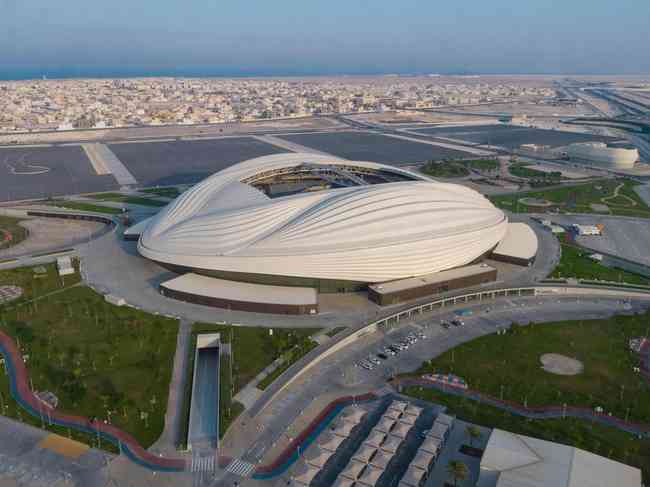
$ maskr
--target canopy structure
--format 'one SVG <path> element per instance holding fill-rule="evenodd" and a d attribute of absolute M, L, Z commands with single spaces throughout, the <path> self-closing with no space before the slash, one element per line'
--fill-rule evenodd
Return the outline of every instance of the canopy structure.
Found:
<path fill-rule="evenodd" d="M 417 416 L 415 416 L 408 414 L 404 414 L 399 420 L 400 424 L 401 423 L 407 424 L 411 426 L 414 425 L 417 420 Z"/>
<path fill-rule="evenodd" d="M 356 425 L 353 423 L 343 420 L 339 420 L 334 426 L 332 430 L 331 430 L 334 434 L 342 437 L 347 438 Z"/>
<path fill-rule="evenodd" d="M 358 449 L 352 457 L 353 459 L 364 463 L 368 463 L 377 450 L 376 448 L 365 443 L 358 448 Z"/>
<path fill-rule="evenodd" d="M 430 437 L 427 437 L 421 445 L 420 444 L 419 450 L 429 453 L 433 455 L 437 455 L 441 447 L 441 443 L 439 439 Z"/>
<path fill-rule="evenodd" d="M 321 434 L 319 438 L 319 444 L 321 448 L 334 452 L 337 450 L 340 445 L 344 440 L 344 438 L 340 436 L 326 432 Z"/>
<path fill-rule="evenodd" d="M 419 487 L 420 483 L 425 476 L 426 472 L 419 468 L 413 466 L 409 466 L 409 467 L 403 476 L 400 482 L 400 485 L 404 484 L 410 487 Z"/>
<path fill-rule="evenodd" d="M 366 467 L 366 468 L 361 476 L 359 477 L 357 482 L 370 487 L 374 487 L 383 473 L 384 471 L 381 469 L 370 465 Z"/>
<path fill-rule="evenodd" d="M 449 426 L 445 424 L 439 423 L 434 423 L 432 427 L 427 434 L 428 437 L 437 438 L 442 442 L 446 439 L 449 428 Z"/>
<path fill-rule="evenodd" d="M 374 456 L 370 462 L 370 464 L 378 468 L 386 469 L 389 463 L 392 459 L 394 455 L 393 453 L 387 452 L 383 450 L 379 449 Z"/>
<path fill-rule="evenodd" d="M 388 435 L 386 439 L 380 448 L 391 453 L 395 453 L 401 444 L 404 439 L 392 435 Z"/>
<path fill-rule="evenodd" d="M 378 431 L 384 432 L 385 433 L 389 433 L 393 427 L 394 423 L 395 425 L 395 420 L 389 417 L 382 417 L 374 428 Z"/>
<path fill-rule="evenodd" d="M 334 453 L 326 449 L 322 449 L 316 445 L 314 447 L 310 448 L 304 456 L 306 463 L 312 466 L 316 467 L 320 469 L 326 464 L 329 459 Z"/>
<path fill-rule="evenodd" d="M 357 424 L 361 421 L 366 414 L 366 411 L 362 409 L 358 406 L 350 406 L 345 409 L 342 416 L 347 421 L 352 423 Z"/>
<path fill-rule="evenodd" d="M 320 469 L 306 464 L 301 462 L 295 466 L 293 471 L 292 478 L 295 481 L 305 485 L 309 485 L 313 479 L 320 471 Z"/>
<path fill-rule="evenodd" d="M 332 487 L 354 487 L 355 483 L 354 481 L 343 476 L 339 475 L 335 481 L 334 482 Z"/>
<path fill-rule="evenodd" d="M 420 449 L 416 454 L 410 464 L 412 466 L 420 468 L 427 471 L 432 463 L 435 457 L 431 454 Z"/>
<path fill-rule="evenodd" d="M 362 462 L 359 462 L 355 460 L 351 460 L 346 467 L 341 473 L 340 475 L 347 478 L 351 480 L 356 480 L 361 474 L 361 473 L 366 466 L 366 464 Z"/>
<path fill-rule="evenodd" d="M 379 448 L 382 444 L 385 438 L 386 438 L 386 434 L 382 432 L 373 429 L 370 433 L 366 439 L 364 443 Z"/>
<path fill-rule="evenodd" d="M 392 435 L 399 437 L 403 439 L 407 437 L 409 430 L 410 432 L 411 426 L 409 425 L 401 422 L 397 422 L 391 432 L 391 436 Z"/>
<path fill-rule="evenodd" d="M 384 414 L 383 416 L 386 417 L 397 420 L 402 414 L 401 410 L 396 409 L 388 408 Z"/>

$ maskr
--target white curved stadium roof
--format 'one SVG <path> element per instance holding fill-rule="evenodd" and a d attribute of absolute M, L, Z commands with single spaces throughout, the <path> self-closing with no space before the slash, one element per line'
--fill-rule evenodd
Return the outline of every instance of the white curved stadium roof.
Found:
<path fill-rule="evenodd" d="M 367 282 L 378 282 L 437 272 L 469 263 L 495 246 L 503 237 L 507 228 L 507 220 L 504 214 L 479 193 L 460 185 L 437 182 L 423 175 L 376 163 L 351 161 L 313 154 L 292 153 L 264 156 L 239 163 L 209 177 L 185 192 L 153 218 L 141 235 L 137 248 L 142 255 L 155 261 L 204 270 Z M 314 167 L 364 168 L 405 176 L 411 180 L 340 188 L 272 198 L 243 181 L 267 172 L 294 168 L 305 164 Z"/>

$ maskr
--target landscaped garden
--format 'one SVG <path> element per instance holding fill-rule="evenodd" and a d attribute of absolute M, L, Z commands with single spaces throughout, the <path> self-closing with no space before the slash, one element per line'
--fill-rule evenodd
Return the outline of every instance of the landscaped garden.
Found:
<path fill-rule="evenodd" d="M 499 164 L 498 160 L 488 159 L 477 159 L 475 160 L 454 160 L 430 161 L 424 164 L 420 169 L 423 173 L 432 177 L 447 178 L 455 178 L 469 176 L 471 169 L 482 172 L 488 172 L 498 170 Z"/>
<path fill-rule="evenodd" d="M 612 179 L 594 181 L 590 183 L 567 186 L 545 190 L 494 196 L 490 197 L 491 201 L 498 207 L 514 212 L 538 212 L 540 207 L 528 206 L 520 201 L 525 198 L 548 201 L 561 212 L 582 213 L 596 213 L 591 204 L 607 205 L 611 214 L 626 216 L 650 217 L 650 209 L 632 188 L 639 183 L 630 180 Z"/>
<path fill-rule="evenodd" d="M 151 445 L 162 432 L 178 326 L 176 321 L 142 312 L 129 307 L 117 307 L 108 303 L 90 288 L 76 285 L 79 281 L 78 274 L 59 279 L 53 264 L 41 268 L 24 268 L 0 272 L 0 284 L 11 284 L 24 287 L 24 297 L 0 307 L 0 327 L 20 345 L 35 391 L 52 392 L 58 401 L 57 410 L 76 415 L 104 419 L 131 434 L 145 447 Z M 1 374 L 0 381 L 3 414 L 80 440 L 97 447 L 96 437 L 49 425 L 38 418 L 32 418 L 10 398 L 8 376 Z"/>
<path fill-rule="evenodd" d="M 639 357 L 629 350 L 628 340 L 650 333 L 650 314 L 636 316 L 618 316 L 601 320 L 588 320 L 518 326 L 514 324 L 508 333 L 488 335 L 458 346 L 424 364 L 415 374 L 436 373 L 452 373 L 466 380 L 470 388 L 495 397 L 529 406 L 579 406 L 594 409 L 598 407 L 620 418 L 650 425 L 650 385 L 642 375 L 634 371 L 639 365 Z M 447 404 L 464 419 L 488 426 L 501 428 L 578 446 L 640 466 L 650 469 L 650 440 L 637 441 L 630 435 L 613 429 L 575 420 L 525 420 L 469 400 L 446 396 L 440 392 L 412 387 L 408 392 L 419 397 Z M 584 370 L 576 375 L 561 375 L 544 370 L 540 361 L 543 354 L 556 354 L 580 361 Z"/>
<path fill-rule="evenodd" d="M 642 285 L 650 285 L 650 279 L 643 276 L 619 269 L 607 267 L 588 256 L 595 253 L 572 245 L 561 244 L 561 258 L 559 263 L 553 271 L 551 278 L 570 278 L 619 282 Z"/>
<path fill-rule="evenodd" d="M 16 245 L 26 239 L 28 235 L 27 230 L 19 224 L 20 219 L 2 215 L 0 215 L 0 249 L 4 249 Z"/>
<path fill-rule="evenodd" d="M 47 203 L 48 205 L 67 209 L 100 213 L 111 214 L 117 214 L 122 213 L 122 210 L 115 208 L 88 203 L 76 201 L 62 200 L 49 200 Z"/>
<path fill-rule="evenodd" d="M 89 195 L 86 197 L 100 201 L 104 201 L 115 202 L 138 205 L 145 206 L 161 207 L 166 205 L 168 203 L 157 200 L 144 197 L 126 195 L 119 193 L 99 193 L 97 194 Z"/>

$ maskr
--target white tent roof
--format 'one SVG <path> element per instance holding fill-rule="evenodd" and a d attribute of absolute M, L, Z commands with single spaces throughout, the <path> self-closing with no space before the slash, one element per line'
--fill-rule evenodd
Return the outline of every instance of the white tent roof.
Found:
<path fill-rule="evenodd" d="M 357 406 L 350 406 L 346 408 L 342 415 L 345 420 L 355 424 L 359 423 L 366 413 L 366 411 Z"/>
<path fill-rule="evenodd" d="M 381 431 L 385 433 L 389 433 L 395 423 L 395 420 L 389 417 L 382 417 L 375 427 L 373 428 L 377 430 L 377 431 Z"/>
<path fill-rule="evenodd" d="M 347 438 L 350 434 L 352 430 L 355 426 L 355 424 L 348 421 L 343 420 L 339 420 L 334 426 L 332 432 L 336 435 Z"/>
<path fill-rule="evenodd" d="M 427 471 L 431 463 L 435 456 L 431 454 L 420 449 L 409 465 L 420 468 Z"/>
<path fill-rule="evenodd" d="M 383 417 L 388 417 L 393 419 L 397 419 L 402 415 L 401 411 L 396 409 L 388 408 L 384 414 Z"/>
<path fill-rule="evenodd" d="M 431 453 L 432 454 L 437 455 L 441 444 L 440 440 L 436 438 L 428 437 L 424 441 L 420 446 L 420 450 Z"/>
<path fill-rule="evenodd" d="M 330 450 L 322 449 L 316 445 L 308 450 L 304 456 L 305 461 L 310 465 L 314 466 L 318 468 L 322 468 L 333 454 Z"/>
<path fill-rule="evenodd" d="M 408 414 L 404 414 L 399 420 L 399 422 L 411 425 L 414 425 L 417 419 L 417 416 L 412 415 Z"/>
<path fill-rule="evenodd" d="M 386 437 L 385 433 L 373 429 L 368 436 L 365 441 L 365 443 L 376 447 L 380 447 Z"/>
<path fill-rule="evenodd" d="M 391 453 L 395 453 L 399 447 L 403 440 L 396 436 L 388 435 L 385 441 L 380 448 Z"/>
<path fill-rule="evenodd" d="M 309 485 L 313 479 L 321 470 L 301 462 L 295 468 L 292 475 L 292 479 L 305 485 Z"/>
<path fill-rule="evenodd" d="M 411 466 L 407 470 L 401 480 L 401 482 L 413 487 L 418 487 L 420 481 L 426 473 L 421 469 Z"/>
<path fill-rule="evenodd" d="M 403 401 L 399 401 L 393 400 L 391 404 L 389 405 L 389 409 L 393 409 L 402 412 L 405 410 L 408 405 L 409 404 Z"/>
<path fill-rule="evenodd" d="M 481 461 L 482 474 L 493 476 L 494 472 L 500 472 L 497 482 L 497 487 L 633 487 L 641 487 L 641 473 L 639 469 L 572 447 L 495 429 L 493 430 Z"/>
<path fill-rule="evenodd" d="M 440 423 L 434 423 L 434 424 L 427 434 L 428 437 L 432 437 L 437 438 L 443 440 L 449 428 L 448 425 Z"/>
<path fill-rule="evenodd" d="M 410 415 L 419 416 L 424 408 L 422 408 L 414 405 L 410 403 L 404 412 Z"/>
<path fill-rule="evenodd" d="M 347 478 L 343 476 L 338 476 L 334 483 L 332 487 L 353 487 L 355 483 L 354 481 Z"/>
<path fill-rule="evenodd" d="M 356 460 L 361 462 L 368 463 L 373 455 L 377 450 L 377 448 L 364 443 L 358 449 L 355 453 L 352 458 Z"/>
<path fill-rule="evenodd" d="M 363 473 L 359 478 L 357 482 L 373 487 L 376 484 L 384 470 L 370 465 L 366 467 Z"/>
<path fill-rule="evenodd" d="M 379 449 L 374 456 L 370 462 L 370 464 L 376 467 L 380 468 L 385 469 L 392 458 L 393 458 L 394 454 L 383 450 Z"/>
<path fill-rule="evenodd" d="M 391 430 L 391 434 L 397 436 L 401 438 L 406 438 L 407 435 L 411 428 L 411 425 L 406 424 L 401 422 L 397 422 L 399 423 L 396 423 L 392 431 Z"/>
<path fill-rule="evenodd" d="M 356 480 L 359 476 L 366 465 L 365 463 L 359 462 L 355 460 L 351 460 L 346 467 L 341 473 L 340 475 L 352 480 Z"/>
<path fill-rule="evenodd" d="M 440 423 L 448 425 L 450 427 L 452 426 L 454 421 L 454 417 L 443 413 L 439 413 L 435 420 L 435 423 Z"/>
<path fill-rule="evenodd" d="M 344 440 L 342 437 L 326 432 L 321 434 L 319 438 L 319 444 L 321 448 L 326 449 L 332 452 L 335 452 Z"/>

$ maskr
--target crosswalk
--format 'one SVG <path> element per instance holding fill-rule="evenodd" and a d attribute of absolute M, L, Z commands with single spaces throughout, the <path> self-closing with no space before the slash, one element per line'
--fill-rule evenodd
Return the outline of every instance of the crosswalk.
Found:
<path fill-rule="evenodd" d="M 191 459 L 191 472 L 214 472 L 217 465 L 216 458 L 214 455 L 210 456 L 201 456 L 193 455 Z"/>
<path fill-rule="evenodd" d="M 226 467 L 226 470 L 231 473 L 238 475 L 242 477 L 250 477 L 255 469 L 255 465 L 245 461 L 238 459 L 233 459 L 231 463 Z"/>

